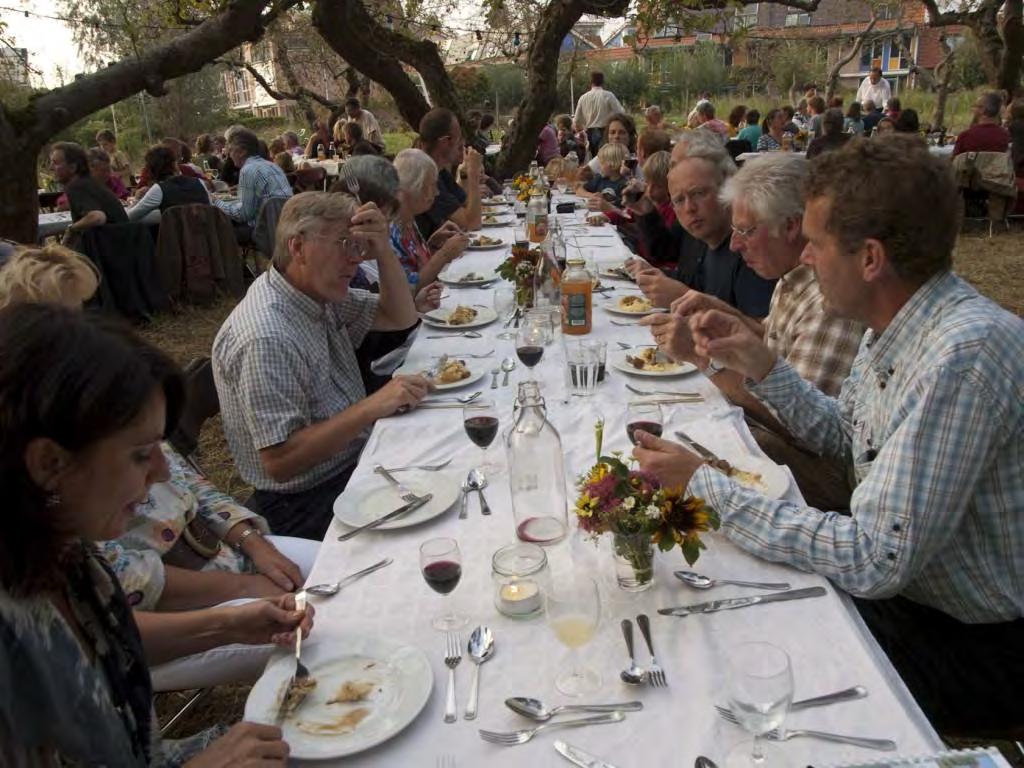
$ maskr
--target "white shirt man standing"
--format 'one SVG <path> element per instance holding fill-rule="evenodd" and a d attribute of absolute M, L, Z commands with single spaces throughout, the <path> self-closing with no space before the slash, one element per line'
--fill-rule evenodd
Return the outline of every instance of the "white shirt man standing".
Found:
<path fill-rule="evenodd" d="M 877 105 L 885 105 L 891 97 L 891 88 L 889 82 L 882 77 L 882 71 L 880 67 L 876 66 L 871 69 L 869 74 L 864 78 L 859 87 L 855 98 L 863 107 L 868 100 Z"/>
<path fill-rule="evenodd" d="M 574 117 L 574 123 L 576 130 L 585 130 L 587 134 L 591 152 L 595 155 L 602 142 L 604 131 L 611 117 L 616 114 L 625 112 L 624 108 L 613 93 L 604 89 L 604 76 L 602 72 L 596 71 L 591 73 L 591 89 L 579 97 Z"/>

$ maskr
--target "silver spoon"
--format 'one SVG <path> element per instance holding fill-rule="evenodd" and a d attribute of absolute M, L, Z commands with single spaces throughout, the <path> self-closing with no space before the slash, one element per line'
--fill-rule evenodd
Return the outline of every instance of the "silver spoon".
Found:
<path fill-rule="evenodd" d="M 704 756 L 698 756 L 695 761 L 694 768 L 718 768 L 717 764 L 712 761 L 711 759 Z"/>
<path fill-rule="evenodd" d="M 674 571 L 674 575 L 685 584 L 696 589 L 707 589 L 722 585 L 729 585 L 772 590 L 783 590 L 790 589 L 790 583 L 770 583 L 720 579 L 713 579 L 691 571 Z"/>
<path fill-rule="evenodd" d="M 501 369 L 505 372 L 505 376 L 503 377 L 502 386 L 508 386 L 509 382 L 509 373 L 516 368 L 516 362 L 511 357 L 507 357 L 502 360 Z"/>
<path fill-rule="evenodd" d="M 483 489 L 488 485 L 487 479 L 479 469 L 475 468 L 469 472 L 467 479 L 467 483 L 470 490 L 476 491 L 480 499 L 481 511 L 483 515 L 492 515 L 483 493 Z"/>
<path fill-rule="evenodd" d="M 621 626 L 629 655 L 630 665 L 628 669 L 624 670 L 619 674 L 623 682 L 632 685 L 640 685 L 644 683 L 646 678 L 646 671 L 636 664 L 634 656 L 633 633 L 633 625 L 631 620 L 627 619 L 622 619 Z"/>
<path fill-rule="evenodd" d="M 468 720 L 475 719 L 477 715 L 479 691 L 479 682 L 480 666 L 492 656 L 494 651 L 494 639 L 492 631 L 487 626 L 477 626 L 470 635 L 467 648 L 469 656 L 474 664 L 469 697 L 464 716 Z"/>
<path fill-rule="evenodd" d="M 471 489 L 469 483 L 469 476 L 461 483 L 461 493 L 459 519 L 468 519 L 468 495 Z"/>
<path fill-rule="evenodd" d="M 362 570 L 349 575 L 332 584 L 328 583 L 307 587 L 304 591 L 318 596 L 327 597 L 337 594 L 343 586 L 346 586 L 362 577 L 387 566 L 393 563 L 393 558 L 387 557 Z"/>
<path fill-rule="evenodd" d="M 496 389 L 498 386 L 498 377 L 501 372 L 500 366 L 491 369 L 492 380 L 490 387 L 492 389 Z"/>
<path fill-rule="evenodd" d="M 537 699 L 526 697 L 512 697 L 505 700 L 505 704 L 516 713 L 533 720 L 540 722 L 545 722 L 561 712 L 612 712 L 639 711 L 643 709 L 643 704 L 639 701 L 633 701 L 614 704 L 602 704 L 586 705 L 580 704 L 560 705 L 550 708 L 546 707 L 544 703 Z"/>

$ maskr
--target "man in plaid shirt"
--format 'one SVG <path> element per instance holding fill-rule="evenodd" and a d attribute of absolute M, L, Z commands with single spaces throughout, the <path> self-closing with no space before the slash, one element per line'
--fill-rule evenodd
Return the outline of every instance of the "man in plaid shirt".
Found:
<path fill-rule="evenodd" d="M 803 211 L 801 187 L 807 175 L 808 163 L 802 156 L 786 153 L 770 153 L 751 160 L 724 183 L 721 202 L 731 208 L 732 223 L 731 250 L 741 254 L 746 265 L 763 278 L 777 281 L 771 298 L 769 314 L 763 321 L 751 318 L 714 296 L 691 290 L 673 302 L 671 314 L 644 318 L 660 348 L 673 359 L 691 361 L 712 375 L 711 379 L 734 404 L 744 407 L 754 437 L 771 459 L 790 466 L 805 497 L 812 506 L 838 510 L 848 509 L 850 492 L 844 469 L 831 460 L 814 455 L 796 442 L 790 433 L 758 398 L 748 392 L 739 373 L 708 368 L 710 361 L 694 354 L 688 318 L 700 310 L 716 309 L 736 316 L 764 340 L 765 345 L 788 362 L 800 376 L 828 395 L 836 395 L 849 372 L 864 332 L 864 324 L 828 313 L 812 267 L 799 262 L 806 243 L 801 230 Z"/>
<path fill-rule="evenodd" d="M 855 597 L 861 614 L 933 724 L 942 732 L 960 734 L 1009 732 L 1024 725 L 1019 686 L 1024 673 L 1024 323 L 969 287 L 951 271 L 961 208 L 951 167 L 913 136 L 858 139 L 813 161 L 805 187 L 804 262 L 814 269 L 828 308 L 868 326 L 852 371 L 835 399 L 805 381 L 740 318 L 714 309 L 690 317 L 696 352 L 745 377 L 746 385 L 792 433 L 819 453 L 844 461 L 856 478 L 850 517 L 764 497 L 733 482 L 678 445 L 637 431 L 640 467 L 703 498 L 720 513 L 727 537 L 760 557 L 822 574 Z"/>
<path fill-rule="evenodd" d="M 269 161 L 259 155 L 259 140 L 256 134 L 246 129 L 240 129 L 233 132 L 229 140 L 228 149 L 229 156 L 235 165 L 240 168 L 238 186 L 238 200 L 226 201 L 215 199 L 214 204 L 222 210 L 234 221 L 254 229 L 261 205 L 271 197 L 291 198 L 293 190 L 283 170 L 275 163 Z"/>

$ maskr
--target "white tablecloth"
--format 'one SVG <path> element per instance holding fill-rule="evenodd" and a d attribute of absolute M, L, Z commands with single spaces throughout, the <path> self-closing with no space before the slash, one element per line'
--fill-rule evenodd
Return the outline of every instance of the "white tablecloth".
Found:
<path fill-rule="evenodd" d="M 316 159 L 305 159 L 299 162 L 299 167 L 323 167 L 328 176 L 338 176 L 340 167 L 345 162 L 339 160 L 331 159 L 320 160 Z"/>
<path fill-rule="evenodd" d="M 574 531 L 566 541 L 546 550 L 555 570 L 574 567 L 599 576 L 604 598 L 602 623 L 594 641 L 584 649 L 584 658 L 604 676 L 602 688 L 589 702 L 643 700 L 646 709 L 628 715 L 624 723 L 563 732 L 562 736 L 620 767 L 690 765 L 699 753 L 718 760 L 747 734 L 717 717 L 711 705 L 726 702 L 722 652 L 742 640 L 768 640 L 789 651 L 798 699 L 860 684 L 870 691 L 866 699 L 793 714 L 788 725 L 896 740 L 902 753 L 923 753 L 942 745 L 847 601 L 822 578 L 754 559 L 717 534 L 704 537 L 708 546 L 695 568 L 711 576 L 791 582 L 793 588 L 825 584 L 827 597 L 684 618 L 659 616 L 656 608 L 751 593 L 749 589 L 725 587 L 702 593 L 682 586 L 670 573 L 686 565 L 678 550 L 659 557 L 655 587 L 633 596 L 614 586 L 608 542 L 593 546 Z M 344 649 L 347 634 L 399 639 L 425 650 L 434 668 L 435 688 L 424 711 L 403 733 L 379 747 L 337 762 L 346 766 L 433 766 L 440 755 L 455 755 L 459 767 L 567 766 L 551 747 L 557 733 L 542 734 L 526 745 L 509 748 L 482 742 L 476 729 L 512 729 L 531 725 L 502 705 L 506 697 L 526 694 L 553 704 L 567 702 L 552 683 L 566 654 L 541 618 L 520 622 L 502 616 L 492 607 L 491 555 L 515 537 L 504 452 L 498 437 L 490 458 L 504 468 L 485 491 L 494 514 L 483 518 L 473 497 L 468 520 L 458 520 L 455 510 L 422 526 L 387 532 L 370 532 L 340 544 L 335 538 L 346 528 L 333 523 L 308 583 L 331 581 L 388 555 L 396 563 L 350 586 L 337 598 L 317 600 L 316 627 L 304 649 L 320 643 Z M 455 536 L 463 552 L 463 576 L 453 598 L 472 626 L 485 623 L 496 633 L 496 654 L 482 669 L 479 719 L 462 720 L 470 681 L 471 663 L 465 657 L 456 674 L 460 718 L 456 724 L 442 723 L 446 670 L 442 662 L 443 636 L 429 626 L 441 603 L 419 575 L 418 547 L 426 538 Z M 460 409 L 418 411 L 378 422 L 343 498 L 351 499 L 353 488 L 385 485 L 370 469 L 377 462 L 392 466 L 453 458 L 449 476 L 460 481 L 481 455 L 464 434 Z M 600 409 L 606 420 L 604 450 L 630 450 L 625 430 L 626 381 L 645 387 L 653 383 L 612 370 L 591 401 L 573 398 L 566 404 L 561 352 L 557 339 L 535 370 L 547 401 L 549 417 L 561 433 L 569 481 L 594 462 L 593 409 Z M 697 374 L 657 382 L 675 389 L 703 392 L 706 404 L 666 406 L 666 434 L 681 426 L 714 450 L 758 452 L 737 410 L 730 407 L 707 378 Z M 651 617 L 655 649 L 671 683 L 668 689 L 632 688 L 620 682 L 618 672 L 627 662 L 619 622 L 643 612 Z M 432 354 L 495 351 L 495 357 L 482 361 L 489 371 L 503 356 L 515 357 L 513 342 L 494 339 L 502 327 L 497 323 L 482 329 L 484 339 L 427 339 L 422 331 L 410 354 L 410 364 L 426 364 Z M 869 758 L 871 751 L 800 738 L 781 745 L 793 765 Z M 639 344 L 650 340 L 644 328 L 610 326 L 611 314 L 595 308 L 593 337 Z M 507 388 L 489 390 L 490 376 L 464 390 L 482 389 L 499 404 L 502 432 L 510 426 L 515 383 L 528 375 L 520 365 Z M 626 251 L 608 226 L 578 241 L 608 247 L 588 251 L 601 262 L 620 260 Z M 469 253 L 451 267 L 455 271 L 489 272 L 507 255 L 505 251 Z M 445 304 L 491 304 L 491 290 L 453 288 Z M 649 660 L 637 632 L 638 663 Z M 488 230 L 488 235 L 511 239 L 510 230 Z"/>
<path fill-rule="evenodd" d="M 47 237 L 61 234 L 71 225 L 71 211 L 58 211 L 60 212 L 42 213 L 38 215 L 38 237 L 40 241 Z M 159 224 L 161 215 L 159 210 L 154 210 L 141 220 L 146 224 Z"/>
<path fill-rule="evenodd" d="M 945 157 L 952 157 L 954 144 L 947 144 L 942 146 L 929 145 L 929 150 L 932 154 Z M 742 162 L 758 156 L 761 153 L 755 152 L 745 152 L 737 156 L 736 161 Z M 806 152 L 801 152 L 798 154 L 806 155 Z"/>

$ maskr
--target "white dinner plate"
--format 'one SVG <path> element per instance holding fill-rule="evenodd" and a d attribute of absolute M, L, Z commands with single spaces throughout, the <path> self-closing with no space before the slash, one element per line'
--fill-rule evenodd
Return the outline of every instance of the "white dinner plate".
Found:
<path fill-rule="evenodd" d="M 629 311 L 624 309 L 620 309 L 617 302 L 607 302 L 601 306 L 609 313 L 622 316 L 641 317 L 648 315 L 667 312 L 669 310 L 662 308 L 653 308 L 649 310 L 639 312 L 637 311 Z"/>
<path fill-rule="evenodd" d="M 342 636 L 304 643 L 302 659 L 318 685 L 281 725 L 284 740 L 290 745 L 290 759 L 319 759 L 338 758 L 367 750 L 392 738 L 415 720 L 428 701 L 433 687 L 433 674 L 429 660 L 420 649 L 386 638 Z M 274 724 L 280 700 L 295 669 L 294 656 L 289 653 L 274 657 L 250 692 L 245 708 L 245 721 Z M 374 684 L 363 702 L 327 704 L 346 682 Z M 369 713 L 350 731 L 337 727 L 340 721 L 354 711 L 365 708 Z M 317 726 L 330 732 L 315 732 Z"/>
<path fill-rule="evenodd" d="M 487 214 L 493 217 L 493 221 L 482 220 L 481 227 L 485 228 L 512 227 L 515 222 L 515 217 L 504 217 L 500 214 Z"/>
<path fill-rule="evenodd" d="M 498 206 L 488 206 L 486 205 L 482 206 L 482 215 L 502 216 L 514 212 L 510 210 L 511 204 L 506 203 Z"/>
<path fill-rule="evenodd" d="M 468 271 L 460 274 L 452 274 L 450 270 L 438 275 L 438 279 L 446 284 L 454 286 L 481 286 L 499 279 L 497 274 L 493 274 L 490 278 L 485 276 L 479 279 L 469 280 L 463 279 L 466 275 L 473 274 L 479 275 L 479 272 Z"/>
<path fill-rule="evenodd" d="M 464 361 L 470 373 L 469 377 L 460 380 L 456 382 L 447 383 L 443 384 L 435 382 L 434 386 L 437 391 L 442 391 L 460 388 L 476 382 L 486 375 L 487 371 L 485 367 L 481 366 L 476 370 L 472 368 L 473 363 L 482 363 L 478 360 L 469 359 Z M 394 371 L 395 374 L 404 375 L 412 375 L 423 374 L 424 367 L 416 368 L 404 366 Z M 457 356 L 452 356 L 452 359 L 462 359 Z"/>
<path fill-rule="evenodd" d="M 599 266 L 599 277 L 630 282 L 634 282 L 632 279 L 613 270 L 619 269 L 624 270 L 624 264 L 614 265 L 609 264 Z"/>
<path fill-rule="evenodd" d="M 508 243 L 502 239 L 496 238 L 497 242 L 485 244 L 474 244 L 474 242 L 471 238 L 469 245 L 467 246 L 467 250 L 476 251 L 492 250 L 502 248 L 504 248 Z"/>
<path fill-rule="evenodd" d="M 625 358 L 631 352 L 626 352 L 617 356 L 612 360 L 611 365 L 615 369 L 628 374 L 644 377 L 661 378 L 677 376 L 691 373 L 698 370 L 696 366 L 687 362 L 675 363 L 677 367 L 669 371 L 650 371 L 638 369 L 628 363 Z M 665 359 L 659 353 L 659 359 Z"/>
<path fill-rule="evenodd" d="M 396 488 L 377 474 L 372 474 L 354 487 L 350 487 L 336 499 L 333 508 L 335 517 L 344 524 L 351 527 L 365 525 L 395 510 L 404 504 Z M 433 498 L 421 507 L 407 514 L 379 525 L 375 530 L 392 530 L 418 525 L 445 513 L 457 500 L 461 492 L 460 482 L 445 474 L 420 471 L 402 472 L 401 479 L 404 485 L 417 495 L 432 494 Z"/>
<path fill-rule="evenodd" d="M 482 205 L 487 206 L 505 206 L 512 205 L 512 202 L 503 195 L 499 195 L 486 198 L 481 200 Z"/>
<path fill-rule="evenodd" d="M 497 313 L 490 307 L 473 307 L 477 312 L 477 317 L 468 323 L 455 325 L 448 324 L 447 318 L 455 309 L 438 308 L 422 315 L 424 323 L 436 327 L 459 330 L 470 329 L 486 325 L 497 320 Z"/>
<path fill-rule="evenodd" d="M 727 458 L 733 466 L 740 470 L 761 475 L 760 481 L 753 483 L 743 482 L 740 478 L 734 477 L 732 479 L 742 485 L 773 499 L 781 499 L 787 492 L 790 486 L 790 477 L 785 468 L 767 458 L 748 455 L 744 455 L 735 459 Z"/>

